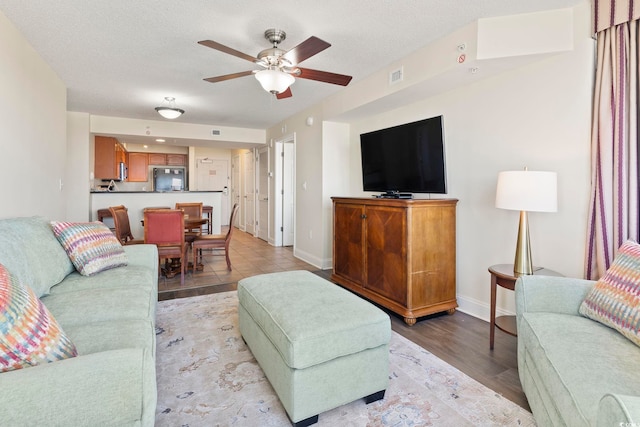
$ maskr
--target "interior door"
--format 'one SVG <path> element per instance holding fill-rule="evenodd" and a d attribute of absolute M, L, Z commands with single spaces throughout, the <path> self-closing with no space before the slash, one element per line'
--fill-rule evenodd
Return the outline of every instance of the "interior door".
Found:
<path fill-rule="evenodd" d="M 230 216 L 228 187 L 229 183 L 228 161 L 223 159 L 197 158 L 196 161 L 196 189 L 202 191 L 222 191 L 221 200 L 221 225 L 228 225 L 229 215 Z"/>
<path fill-rule="evenodd" d="M 265 147 L 259 150 L 257 165 L 257 215 L 258 219 L 257 230 L 257 237 L 268 242 L 269 218 L 269 149 Z"/>
<path fill-rule="evenodd" d="M 244 222 L 240 220 L 243 216 L 244 210 L 241 201 L 241 177 L 240 173 L 241 169 L 241 161 L 240 156 L 236 154 L 232 156 L 231 163 L 231 200 L 233 204 L 239 204 L 239 210 L 236 216 L 235 224 L 239 229 L 244 230 Z"/>
<path fill-rule="evenodd" d="M 253 149 L 244 154 L 244 201 L 245 223 L 245 231 L 250 234 L 255 235 L 255 161 Z"/>
<path fill-rule="evenodd" d="M 294 198 L 295 178 L 294 143 L 284 143 L 283 175 L 283 196 L 282 205 L 283 203 L 282 237 L 283 246 L 294 246 L 294 221 L 295 205 Z"/>

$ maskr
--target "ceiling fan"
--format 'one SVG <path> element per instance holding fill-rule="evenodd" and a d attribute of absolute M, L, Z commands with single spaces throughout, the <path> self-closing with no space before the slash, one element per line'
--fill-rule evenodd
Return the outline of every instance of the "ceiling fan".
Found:
<path fill-rule="evenodd" d="M 299 67 L 298 64 L 332 45 L 314 36 L 309 38 L 287 52 L 277 47 L 286 38 L 286 34 L 283 30 L 275 29 L 267 29 L 263 35 L 274 47 L 263 50 L 255 57 L 246 54 L 211 40 L 204 40 L 197 43 L 254 63 L 263 68 L 262 70 L 251 70 L 203 79 L 212 83 L 224 81 L 254 74 L 264 89 L 276 95 L 276 98 L 281 99 L 291 97 L 292 93 L 290 87 L 294 82 L 296 77 L 345 86 L 351 81 L 352 77 L 345 75 Z"/>

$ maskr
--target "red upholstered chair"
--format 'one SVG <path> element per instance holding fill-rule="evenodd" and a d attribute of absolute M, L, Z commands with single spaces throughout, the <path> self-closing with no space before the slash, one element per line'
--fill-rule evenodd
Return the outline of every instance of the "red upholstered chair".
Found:
<path fill-rule="evenodd" d="M 198 256 L 202 257 L 201 250 L 204 249 L 210 249 L 214 250 L 214 254 L 221 255 L 225 255 L 228 269 L 230 272 L 232 269 L 229 254 L 229 247 L 234 228 L 235 217 L 239 206 L 236 202 L 233 207 L 230 217 L 229 225 L 229 229 L 227 233 L 222 235 L 203 235 L 196 237 L 192 244 L 194 270 L 198 263 Z M 224 253 L 220 252 L 224 249 Z"/>
<path fill-rule="evenodd" d="M 107 208 L 110 212 L 114 222 L 115 231 L 115 235 L 122 245 L 140 244 L 144 243 L 144 239 L 135 239 L 131 232 L 127 208 L 122 205 Z"/>
<path fill-rule="evenodd" d="M 144 242 L 157 245 L 159 257 L 159 272 L 160 270 L 160 259 L 179 258 L 180 262 L 181 285 L 184 285 L 184 279 L 187 261 L 187 253 L 188 247 L 185 243 L 184 218 L 184 212 L 181 210 L 163 209 L 146 209 L 144 212 Z"/>

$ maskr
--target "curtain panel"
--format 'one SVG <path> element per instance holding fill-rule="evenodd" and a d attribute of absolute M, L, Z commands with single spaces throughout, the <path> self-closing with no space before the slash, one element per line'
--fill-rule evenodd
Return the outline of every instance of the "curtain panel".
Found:
<path fill-rule="evenodd" d="M 597 63 L 594 96 L 591 143 L 592 150 L 591 159 L 591 191 L 587 250 L 585 266 L 585 278 L 596 280 L 609 268 L 619 247 L 628 239 L 637 241 L 639 237 L 638 171 L 638 19 L 604 29 L 597 34 Z M 610 16 L 619 16 L 613 11 Z"/>
<path fill-rule="evenodd" d="M 596 34 L 608 28 L 627 22 L 640 19 L 640 0 L 638 0 L 638 5 L 635 4 L 637 0 L 592 0 L 593 29 L 593 33 Z"/>

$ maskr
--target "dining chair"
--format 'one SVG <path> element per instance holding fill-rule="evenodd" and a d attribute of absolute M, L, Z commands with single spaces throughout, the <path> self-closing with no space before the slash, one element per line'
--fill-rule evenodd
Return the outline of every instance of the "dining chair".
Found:
<path fill-rule="evenodd" d="M 127 208 L 123 205 L 119 205 L 117 206 L 113 206 L 108 208 L 113 220 L 115 229 L 115 235 L 122 245 L 127 245 L 140 244 L 144 243 L 144 239 L 136 239 L 132 234 L 130 227 L 130 223 Z"/>
<path fill-rule="evenodd" d="M 190 218 L 203 218 L 203 203 L 199 202 L 195 202 L 191 203 L 184 202 L 184 203 L 175 203 L 175 209 L 179 209 L 183 210 L 185 214 Z M 192 240 L 196 236 L 202 235 L 201 225 L 196 226 L 198 227 L 193 227 L 187 230 L 187 240 Z"/>
<path fill-rule="evenodd" d="M 180 258 L 180 263 L 181 285 L 184 285 L 184 279 L 187 261 L 187 255 L 188 247 L 185 243 L 184 214 L 183 210 L 165 209 L 148 209 L 144 211 L 144 242 L 157 245 L 159 261 L 158 267 L 160 274 L 161 268 L 160 259 Z M 171 262 L 165 262 L 165 275 L 169 272 Z"/>
<path fill-rule="evenodd" d="M 228 271 L 232 270 L 229 253 L 229 249 L 230 243 L 235 226 L 234 225 L 235 217 L 239 207 L 239 204 L 235 203 L 232 209 L 229 222 L 229 229 L 226 234 L 216 235 L 202 235 L 195 238 L 191 245 L 192 247 L 194 272 L 198 263 L 198 258 L 202 260 L 202 249 L 212 249 L 215 256 L 216 255 L 225 255 Z M 225 253 L 219 253 L 222 249 Z"/>

